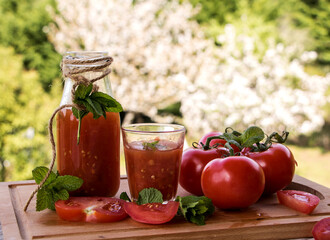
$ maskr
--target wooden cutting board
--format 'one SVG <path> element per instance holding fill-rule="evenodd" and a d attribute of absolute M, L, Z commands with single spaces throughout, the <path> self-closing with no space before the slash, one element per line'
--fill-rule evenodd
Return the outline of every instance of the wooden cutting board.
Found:
<path fill-rule="evenodd" d="M 40 212 L 35 212 L 35 198 L 31 203 L 26 213 L 22 210 L 30 194 L 36 187 L 33 181 L 0 183 L 0 220 L 5 240 L 12 239 L 106 239 L 219 239 L 233 240 L 238 239 L 280 239 L 312 237 L 311 231 L 313 226 L 317 221 L 330 216 L 330 189 L 295 175 L 293 182 L 288 188 L 310 192 L 320 197 L 321 201 L 311 215 L 306 215 L 290 209 L 284 206 L 279 205 L 275 194 L 267 198 L 263 198 L 255 204 L 244 210 L 238 211 L 228 211 L 216 210 L 215 214 L 209 218 L 205 226 L 198 226 L 187 222 L 176 216 L 171 222 L 160 225 L 149 225 L 136 222 L 129 218 L 119 222 L 102 224 L 80 223 L 75 223 L 63 221 L 58 218 L 55 212 L 48 210 Z M 121 181 L 121 186 L 117 196 L 123 191 L 128 191 L 127 179 L 123 177 Z M 190 195 L 179 187 L 178 196 Z"/>

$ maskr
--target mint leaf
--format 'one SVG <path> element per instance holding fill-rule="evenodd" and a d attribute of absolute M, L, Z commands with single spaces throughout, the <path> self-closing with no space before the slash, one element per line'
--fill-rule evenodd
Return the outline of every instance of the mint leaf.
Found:
<path fill-rule="evenodd" d="M 178 215 L 184 216 L 187 221 L 194 223 L 198 225 L 205 225 L 205 220 L 208 216 L 212 215 L 215 209 L 211 199 L 208 198 L 204 196 L 189 196 L 183 197 L 177 196 L 176 201 L 178 201 L 180 204 L 178 212 Z"/>
<path fill-rule="evenodd" d="M 205 225 L 205 216 L 203 215 L 191 215 L 189 219 L 190 222 L 195 224 L 198 225 Z"/>
<path fill-rule="evenodd" d="M 93 114 L 93 118 L 96 119 L 100 117 L 102 115 L 100 115 L 95 111 L 93 107 L 93 106 L 86 100 L 90 98 L 87 98 L 83 101 L 82 102 L 88 112 L 91 112 Z"/>
<path fill-rule="evenodd" d="M 158 190 L 154 188 L 146 188 L 142 190 L 139 193 L 138 199 L 136 203 L 139 205 L 150 203 L 163 203 L 163 200 L 162 193 Z"/>
<path fill-rule="evenodd" d="M 126 192 L 122 192 L 120 195 L 120 199 L 131 202 L 131 200 Z"/>
<path fill-rule="evenodd" d="M 159 142 L 159 140 L 155 140 L 154 142 L 144 142 L 142 143 L 144 151 L 145 150 L 149 149 L 153 150 L 156 149 L 156 146 Z"/>
<path fill-rule="evenodd" d="M 100 92 L 95 92 L 91 94 L 90 98 L 103 106 L 107 112 L 119 112 L 123 111 L 123 109 L 120 103 L 110 96 L 104 93 Z"/>
<path fill-rule="evenodd" d="M 75 96 L 74 98 L 75 100 L 79 99 L 83 99 L 87 97 L 91 92 L 93 88 L 93 84 L 90 84 L 87 86 L 83 84 L 80 84 L 77 88 L 75 92 Z"/>
<path fill-rule="evenodd" d="M 47 167 L 39 166 L 40 167 L 36 167 L 33 171 L 32 169 L 32 175 L 34 179 L 37 184 L 41 184 L 40 183 L 45 177 L 49 169 Z M 47 180 L 45 181 L 44 186 L 47 185 L 55 179 L 56 179 L 56 174 L 53 172 L 51 172 Z"/>
<path fill-rule="evenodd" d="M 62 189 L 58 191 L 57 191 L 53 189 L 52 191 L 54 202 L 58 201 L 59 200 L 67 200 L 69 198 L 69 194 L 67 190 L 63 189 Z"/>
<path fill-rule="evenodd" d="M 99 103 L 96 101 L 92 101 L 91 98 L 87 97 L 86 99 L 87 101 L 96 113 L 97 114 L 99 115 L 97 116 L 102 116 L 103 114 L 103 110 L 100 104 L 101 103 Z M 94 113 L 94 117 L 95 119 L 95 115 Z"/>
<path fill-rule="evenodd" d="M 55 179 L 49 186 L 49 188 L 62 189 L 64 189 L 68 191 L 73 191 L 78 189 L 82 186 L 83 182 L 83 180 L 77 177 L 69 175 L 63 175 L 65 176 L 60 176 Z"/>
<path fill-rule="evenodd" d="M 59 200 L 67 200 L 69 197 L 69 191 L 73 191 L 79 189 L 83 183 L 83 180 L 77 177 L 68 175 L 60 176 L 51 171 L 51 173 L 43 186 L 38 190 L 37 195 L 36 210 L 41 211 L 47 208 L 55 211 L 55 202 Z M 38 167 L 33 170 L 33 176 L 35 180 L 38 184 L 42 181 L 49 169 L 45 167 Z"/>
<path fill-rule="evenodd" d="M 79 110 L 73 107 L 72 110 L 74 116 L 79 120 L 77 138 L 77 144 L 79 144 L 80 138 L 80 132 L 82 119 L 86 114 L 90 112 L 93 114 L 93 119 L 97 119 L 102 116 L 106 117 L 106 112 L 119 112 L 124 111 L 120 103 L 110 96 L 104 93 L 100 92 L 92 92 L 93 88 L 93 84 L 92 83 L 87 86 L 80 84 L 75 91 L 73 102 L 74 103 L 80 106 L 82 106 L 87 110 Z"/>
<path fill-rule="evenodd" d="M 44 187 L 40 189 L 39 189 L 37 193 L 36 210 L 37 211 L 41 211 L 48 208 L 52 205 L 52 196 L 51 192 L 47 191 Z"/>
<path fill-rule="evenodd" d="M 79 110 L 74 107 L 72 109 L 73 114 L 77 119 L 81 118 L 81 119 L 86 115 L 88 114 L 88 111 L 83 110 Z"/>

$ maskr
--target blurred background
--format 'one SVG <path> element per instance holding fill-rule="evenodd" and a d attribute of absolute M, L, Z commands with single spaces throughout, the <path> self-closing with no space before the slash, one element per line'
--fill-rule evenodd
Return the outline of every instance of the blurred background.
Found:
<path fill-rule="evenodd" d="M 222 131 L 229 126 L 242 131 L 251 124 L 261 126 L 266 133 L 289 131 L 289 145 L 298 163 L 297 174 L 330 187 L 330 2 L 326 0 L 280 0 L 276 1 L 260 0 L 98 0 L 0 0 L 0 181 L 13 181 L 33 178 L 31 172 L 36 166 L 49 164 L 51 157 L 51 146 L 48 140 L 47 123 L 54 109 L 59 106 L 63 85 L 60 68 L 61 55 L 67 51 L 90 50 L 108 51 L 114 60 L 110 77 L 115 96 L 124 107 L 123 122 L 141 121 L 176 122 L 186 126 L 188 144 L 196 141 L 204 134 L 212 130 Z M 126 174 L 123 166 L 121 174 Z"/>

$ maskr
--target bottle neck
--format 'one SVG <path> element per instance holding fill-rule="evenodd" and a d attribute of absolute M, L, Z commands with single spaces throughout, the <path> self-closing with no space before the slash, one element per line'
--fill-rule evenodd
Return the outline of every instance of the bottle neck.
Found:
<path fill-rule="evenodd" d="M 113 97 L 113 94 L 108 74 L 111 72 L 109 67 L 112 62 L 112 58 L 108 56 L 106 52 L 70 52 L 63 56 L 62 65 L 62 69 L 65 82 L 62 99 L 60 105 L 68 104 L 72 104 L 72 96 L 73 88 L 76 88 L 77 84 L 83 83 L 88 84 L 92 83 L 98 87 L 98 91 L 103 92 Z"/>

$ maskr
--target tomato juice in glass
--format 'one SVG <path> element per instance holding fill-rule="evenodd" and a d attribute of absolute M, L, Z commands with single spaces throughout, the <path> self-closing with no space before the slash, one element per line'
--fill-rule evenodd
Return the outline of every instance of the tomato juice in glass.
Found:
<path fill-rule="evenodd" d="M 177 190 L 184 140 L 185 129 L 182 125 L 168 124 L 134 124 L 122 127 L 124 147 L 125 158 L 128 181 L 131 197 L 137 201 L 139 192 L 143 189 L 152 187 L 157 189 L 162 193 L 164 201 L 172 200 L 175 198 Z"/>
<path fill-rule="evenodd" d="M 77 142 L 78 121 L 73 115 L 71 109 L 63 109 L 57 116 L 57 134 L 58 138 L 57 147 L 57 167 L 60 175 L 73 175 L 82 178 L 84 182 L 81 188 L 73 193 L 73 195 L 90 196 L 112 196 L 116 194 L 119 188 L 120 172 L 120 120 L 118 113 L 106 113 L 106 120 L 103 116 L 97 119 L 93 119 L 92 113 L 87 114 L 82 120 L 80 135 L 80 141 L 78 145 Z"/>

